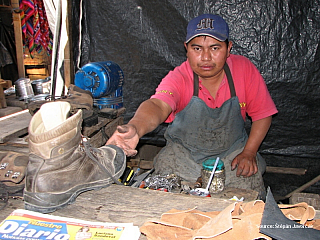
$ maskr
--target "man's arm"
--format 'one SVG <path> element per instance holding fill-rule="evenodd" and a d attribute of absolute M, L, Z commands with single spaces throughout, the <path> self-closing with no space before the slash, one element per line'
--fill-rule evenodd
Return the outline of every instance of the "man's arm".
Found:
<path fill-rule="evenodd" d="M 172 110 L 168 104 L 161 100 L 153 98 L 154 99 L 149 99 L 141 103 L 134 116 L 126 125 L 118 126 L 117 129 L 107 142 L 106 145 L 110 144 L 115 145 L 123 149 L 127 156 L 134 156 L 137 152 L 135 149 L 138 143 L 140 138 L 147 133 L 153 131 L 156 127 L 167 119 Z"/>
<path fill-rule="evenodd" d="M 236 156 L 231 165 L 231 169 L 234 170 L 237 166 L 237 176 L 249 177 L 254 174 L 256 174 L 258 170 L 256 158 L 256 155 L 260 146 L 268 131 L 270 127 L 272 119 L 272 116 L 270 116 L 259 120 L 252 123 L 251 129 L 248 140 L 243 150 L 240 154 Z"/>
<path fill-rule="evenodd" d="M 167 119 L 172 110 L 170 106 L 166 103 L 164 101 L 157 99 L 153 98 L 147 100 L 142 103 L 141 104 L 137 110 L 134 116 L 128 123 L 129 124 L 134 125 L 137 130 L 137 131 L 139 138 L 140 138 L 147 133 L 151 132 L 152 131 Z"/>

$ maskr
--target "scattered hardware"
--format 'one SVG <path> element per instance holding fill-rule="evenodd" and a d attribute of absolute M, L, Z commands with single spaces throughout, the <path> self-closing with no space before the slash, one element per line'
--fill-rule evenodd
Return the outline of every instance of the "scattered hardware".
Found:
<path fill-rule="evenodd" d="M 172 189 L 180 187 L 180 180 L 175 174 L 171 174 L 166 176 L 157 175 L 149 177 L 145 180 L 145 187 L 148 188 L 158 190 L 162 190 L 164 191 L 165 189 L 169 192 L 173 191 L 172 190 Z"/>

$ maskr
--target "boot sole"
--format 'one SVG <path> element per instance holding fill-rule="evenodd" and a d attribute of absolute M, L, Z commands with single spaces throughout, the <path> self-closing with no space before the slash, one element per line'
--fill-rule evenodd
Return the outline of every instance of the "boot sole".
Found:
<path fill-rule="evenodd" d="M 96 185 L 94 186 L 88 185 L 90 186 L 77 186 L 77 188 L 76 189 L 72 189 L 67 192 L 62 193 L 58 194 L 42 193 L 33 193 L 26 191 L 24 191 L 24 197 L 25 205 L 24 205 L 26 210 L 34 211 L 42 213 L 48 213 L 53 212 L 66 206 L 73 203 L 79 194 L 83 193 L 84 192 L 93 190 L 97 190 L 108 187 L 112 184 L 112 180 L 110 183 L 106 184 L 105 183 L 97 186 Z M 55 199 L 58 197 L 62 198 L 61 199 L 58 203 L 50 202 L 50 200 Z M 64 195 L 71 196 L 66 199 L 63 199 Z"/>

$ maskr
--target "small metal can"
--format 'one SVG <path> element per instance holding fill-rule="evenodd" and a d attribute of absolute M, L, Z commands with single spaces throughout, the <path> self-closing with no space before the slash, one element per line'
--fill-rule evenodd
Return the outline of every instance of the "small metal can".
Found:
<path fill-rule="evenodd" d="M 225 173 L 224 164 L 222 160 L 219 160 L 218 164 L 215 171 L 214 176 L 211 183 L 209 187 L 209 192 L 212 193 L 218 193 L 224 190 L 225 186 Z M 210 178 L 211 173 L 216 160 L 217 159 L 208 159 L 203 162 L 202 165 L 201 175 L 202 179 L 202 187 L 206 187 Z"/>

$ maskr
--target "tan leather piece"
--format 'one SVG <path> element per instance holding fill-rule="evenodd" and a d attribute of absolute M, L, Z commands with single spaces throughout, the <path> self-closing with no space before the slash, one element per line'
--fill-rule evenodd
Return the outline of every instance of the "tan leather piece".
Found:
<path fill-rule="evenodd" d="M 239 205 L 239 210 L 240 208 L 241 212 L 234 212 L 234 215 L 238 215 L 245 216 L 257 213 L 261 213 L 262 214 L 264 210 L 264 205 L 265 205 L 263 201 L 259 200 L 254 200 L 256 201 L 244 202 L 240 202 L 236 205 Z"/>
<path fill-rule="evenodd" d="M 233 218 L 233 228 L 228 231 L 213 238 L 205 238 L 208 239 L 220 240 L 231 239 L 244 240 L 259 239 L 264 239 L 269 240 L 273 239 L 261 233 L 259 233 L 259 227 L 261 223 L 262 215 L 262 213 L 254 213 L 249 215 L 243 216 L 237 219 Z M 193 239 L 197 239 L 199 238 L 195 238 Z M 215 226 L 210 226 L 213 227 Z"/>
<path fill-rule="evenodd" d="M 160 224 L 153 222 L 146 222 L 140 229 L 140 231 L 146 235 L 148 240 L 159 240 L 170 239 L 188 240 L 192 239 L 193 230 L 189 229 L 184 229 L 184 228 L 168 226 L 164 224 Z"/>
<path fill-rule="evenodd" d="M 147 236 L 148 240 L 152 240 L 179 239 L 183 240 L 212 239 L 216 240 L 227 239 L 247 240 L 258 239 L 262 239 L 271 240 L 271 238 L 259 232 L 260 226 L 265 204 L 263 201 L 258 200 L 249 202 L 237 202 L 233 203 L 220 212 L 202 212 L 194 209 L 186 210 L 179 210 L 173 209 L 163 214 L 160 220 L 146 222 L 139 230 Z M 283 213 L 291 220 L 300 220 L 300 223 L 319 230 L 320 228 L 320 219 L 313 220 L 315 213 L 314 208 L 305 203 L 299 203 L 294 205 L 279 205 Z"/>
<path fill-rule="evenodd" d="M 305 224 L 308 220 L 312 220 L 315 216 L 316 212 L 314 208 L 315 207 L 310 206 L 306 203 L 305 202 L 301 202 L 293 205 L 278 205 L 284 215 L 291 220 L 300 220 L 299 224 Z"/>
<path fill-rule="evenodd" d="M 207 238 L 217 236 L 228 231 L 229 230 L 233 228 L 233 223 L 231 214 L 235 207 L 237 203 L 235 202 L 227 207 L 222 211 L 215 217 L 210 219 L 205 225 L 195 233 L 193 239 L 202 238 Z"/>
<path fill-rule="evenodd" d="M 306 222 L 305 226 L 307 226 L 317 230 L 320 230 L 320 219 L 317 219 L 313 220 Z"/>
<path fill-rule="evenodd" d="M 210 220 L 212 216 L 208 216 L 204 213 L 200 211 L 194 209 L 183 211 L 173 209 L 169 211 L 163 214 L 162 213 L 161 222 L 176 226 L 183 226 L 189 229 L 197 229 L 201 228 L 204 224 Z"/>

